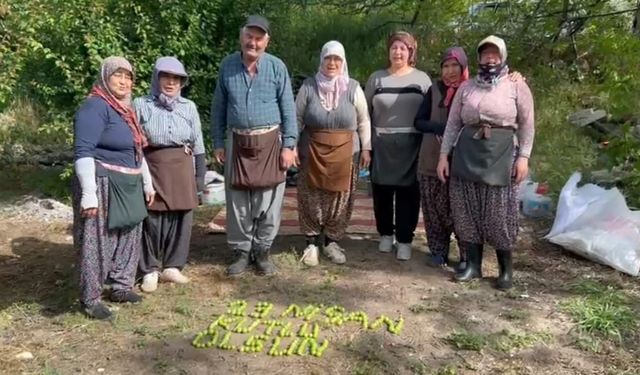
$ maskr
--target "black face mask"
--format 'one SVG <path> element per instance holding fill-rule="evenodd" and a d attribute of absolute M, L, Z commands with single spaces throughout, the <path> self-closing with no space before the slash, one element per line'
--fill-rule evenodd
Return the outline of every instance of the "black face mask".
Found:
<path fill-rule="evenodd" d="M 482 80 L 487 82 L 491 82 L 498 78 L 506 65 L 502 64 L 479 64 L 479 75 Z"/>

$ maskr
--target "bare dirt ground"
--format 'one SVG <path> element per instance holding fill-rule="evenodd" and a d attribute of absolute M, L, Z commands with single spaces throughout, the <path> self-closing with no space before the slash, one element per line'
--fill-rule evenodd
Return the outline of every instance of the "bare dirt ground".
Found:
<path fill-rule="evenodd" d="M 236 374 L 279 373 L 298 374 L 640 374 L 639 343 L 637 332 L 626 333 L 613 340 L 582 332 L 563 306 L 581 298 L 574 286 L 594 282 L 622 294 L 637 315 L 640 290 L 638 280 L 576 257 L 540 240 L 548 223 L 525 223 L 515 260 L 516 285 L 510 292 L 499 292 L 492 288 L 492 279 L 497 275 L 494 251 L 485 251 L 484 280 L 467 284 L 451 282 L 452 271 L 425 267 L 426 245 L 423 238 L 414 242 L 414 257 L 408 262 L 397 262 L 393 254 L 380 254 L 375 239 L 346 239 L 343 245 L 348 251 L 348 264 L 338 267 L 322 257 L 320 266 L 309 269 L 299 263 L 297 254 L 304 246 L 303 238 L 295 236 L 279 237 L 275 247 L 279 275 L 267 278 L 250 274 L 231 280 L 223 275 L 229 256 L 223 235 L 206 234 L 205 222 L 213 216 L 211 207 L 198 210 L 190 263 L 185 273 L 194 281 L 186 286 L 161 284 L 158 292 L 147 296 L 140 305 L 118 305 L 113 323 L 85 319 L 78 306 L 70 223 L 0 218 L 0 374 Z M 214 348 L 198 349 L 191 346 L 191 339 L 227 308 L 228 301 L 245 298 L 250 306 L 259 301 L 271 301 L 278 313 L 293 303 L 303 306 L 309 303 L 338 304 L 350 311 L 364 310 L 371 319 L 381 314 L 406 319 L 399 336 L 380 330 L 361 330 L 354 325 L 324 329 L 322 335 L 330 340 L 330 346 L 320 359 L 311 356 L 271 357 L 264 353 L 248 354 Z M 35 358 L 22 361 L 15 356 L 27 350 Z"/>

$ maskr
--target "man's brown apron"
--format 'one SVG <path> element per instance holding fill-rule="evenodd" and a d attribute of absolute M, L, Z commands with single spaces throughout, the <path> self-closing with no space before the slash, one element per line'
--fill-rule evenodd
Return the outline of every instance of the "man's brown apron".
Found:
<path fill-rule="evenodd" d="M 192 154 L 184 147 L 160 148 L 154 148 L 150 147 L 145 150 L 145 157 L 151 174 L 153 178 L 153 184 L 156 191 L 155 199 L 153 204 L 149 209 L 155 211 L 167 211 L 190 210 L 198 207 L 197 188 Z"/>
<path fill-rule="evenodd" d="M 351 130 L 308 129 L 309 136 L 308 171 L 308 182 L 313 186 L 322 190 L 334 192 L 345 192 L 350 190 L 352 173 L 353 136 L 354 132 Z"/>
<path fill-rule="evenodd" d="M 232 154 L 233 165 L 231 186 L 235 189 L 250 190 L 271 188 L 276 186 L 285 181 L 286 172 L 280 168 L 281 137 L 279 129 L 275 129 L 267 132 L 255 134 L 244 134 L 233 132 L 233 137 Z"/>

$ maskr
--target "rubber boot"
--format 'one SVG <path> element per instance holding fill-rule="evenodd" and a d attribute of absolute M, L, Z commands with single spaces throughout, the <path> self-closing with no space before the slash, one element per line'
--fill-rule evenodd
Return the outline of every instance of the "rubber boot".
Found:
<path fill-rule="evenodd" d="M 240 275 L 246 271 L 250 264 L 250 253 L 245 251 L 238 251 L 236 257 L 234 261 L 227 269 L 227 276 L 236 276 Z"/>
<path fill-rule="evenodd" d="M 496 252 L 499 268 L 499 274 L 496 285 L 497 289 L 502 290 L 506 290 L 511 288 L 513 283 L 512 279 L 513 275 L 512 260 L 512 252 L 509 250 L 496 250 Z"/>
<path fill-rule="evenodd" d="M 256 266 L 259 273 L 265 275 L 272 275 L 276 273 L 277 269 L 273 263 L 270 259 L 270 248 L 256 248 L 254 254 L 256 262 Z"/>
<path fill-rule="evenodd" d="M 467 254 L 466 249 L 462 246 L 465 246 L 465 244 L 461 242 L 458 242 L 459 256 L 459 260 L 457 264 L 455 265 L 454 270 L 455 273 L 463 273 L 466 268 L 468 263 L 467 259 Z"/>
<path fill-rule="evenodd" d="M 482 264 L 483 246 L 479 244 L 472 244 L 470 243 L 465 246 L 467 253 L 467 266 L 464 271 L 455 275 L 455 280 L 461 282 L 465 282 L 473 280 L 473 279 L 482 278 Z"/>

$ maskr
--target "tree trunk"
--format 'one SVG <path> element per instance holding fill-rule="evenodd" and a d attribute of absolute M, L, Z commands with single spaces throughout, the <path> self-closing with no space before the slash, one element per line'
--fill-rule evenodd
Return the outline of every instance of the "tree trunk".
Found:
<path fill-rule="evenodd" d="M 636 6 L 636 10 L 634 16 L 632 27 L 632 33 L 637 36 L 640 36 L 640 0 L 638 0 Z"/>

